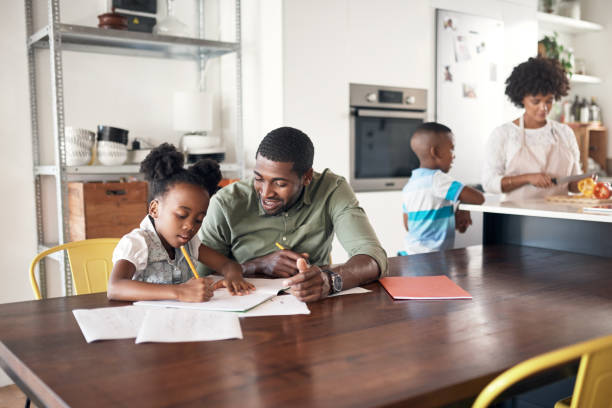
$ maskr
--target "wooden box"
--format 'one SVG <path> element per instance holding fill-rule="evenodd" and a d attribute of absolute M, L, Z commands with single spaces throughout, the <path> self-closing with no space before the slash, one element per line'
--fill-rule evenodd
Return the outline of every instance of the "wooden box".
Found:
<path fill-rule="evenodd" d="M 74 241 L 95 238 L 119 238 L 134 229 L 139 227 L 141 221 L 147 213 L 147 182 L 123 182 L 112 183 L 90 182 L 86 183 L 80 182 L 69 182 L 68 187 L 68 199 L 70 240 Z"/>
<path fill-rule="evenodd" d="M 607 172 L 607 140 L 608 136 L 607 128 L 601 125 L 589 124 L 569 123 L 568 125 L 573 129 L 580 151 L 582 171 L 587 173 L 588 159 L 590 157 L 601 166 L 602 169 Z"/>

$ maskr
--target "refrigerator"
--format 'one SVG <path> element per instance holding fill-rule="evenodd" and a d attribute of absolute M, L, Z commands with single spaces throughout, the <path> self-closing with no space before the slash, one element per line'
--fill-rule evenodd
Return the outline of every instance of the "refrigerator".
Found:
<path fill-rule="evenodd" d="M 493 19 L 451 11 L 438 9 L 436 13 L 436 120 L 452 129 L 455 136 L 455 161 L 449 174 L 461 181 L 470 184 L 480 183 L 481 165 L 484 153 L 484 145 L 493 129 L 502 124 L 502 113 L 504 97 L 504 83 L 505 78 L 501 78 L 503 58 L 503 22 Z"/>
<path fill-rule="evenodd" d="M 450 127 L 454 133 L 455 159 L 449 174 L 457 180 L 465 184 L 474 185 L 481 183 L 481 170 L 484 157 L 484 147 L 493 129 L 501 125 L 503 120 L 504 84 L 502 73 L 504 38 L 504 29 L 503 22 L 495 19 L 446 10 L 436 9 L 436 70 L 435 74 L 436 94 L 436 121 Z M 482 214 L 472 214 L 473 224 L 465 234 L 456 233 L 456 248 L 482 243 Z"/>

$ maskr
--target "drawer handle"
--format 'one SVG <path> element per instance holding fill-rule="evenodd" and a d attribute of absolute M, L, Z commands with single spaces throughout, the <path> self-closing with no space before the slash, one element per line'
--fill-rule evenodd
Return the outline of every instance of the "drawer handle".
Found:
<path fill-rule="evenodd" d="M 126 195 L 126 190 L 122 189 L 120 190 L 106 190 L 106 194 L 110 196 Z"/>

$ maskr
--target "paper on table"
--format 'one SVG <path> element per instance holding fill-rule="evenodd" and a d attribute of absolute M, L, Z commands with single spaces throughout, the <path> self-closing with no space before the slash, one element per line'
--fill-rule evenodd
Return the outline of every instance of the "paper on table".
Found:
<path fill-rule="evenodd" d="M 329 296 L 330 297 L 340 296 L 344 295 L 359 294 L 371 292 L 371 290 L 359 287 L 355 287 L 355 288 L 348 289 Z"/>
<path fill-rule="evenodd" d="M 435 276 L 392 277 L 380 278 L 379 281 L 388 293 L 395 299 L 431 300 L 456 299 L 472 299 L 471 295 L 452 281 L 446 275 L 439 275 Z"/>
<path fill-rule="evenodd" d="M 278 315 L 310 314 L 310 311 L 305 303 L 300 301 L 294 295 L 283 295 L 274 297 L 246 312 L 239 314 L 240 317 L 271 316 Z M 359 287 L 349 289 L 330 296 L 330 297 L 371 292 L 370 290 Z"/>
<path fill-rule="evenodd" d="M 148 311 L 136 338 L 136 343 L 151 342 L 173 342 L 208 341 L 237 338 L 242 340 L 242 332 L 237 314 L 211 312 L 198 310 L 180 309 L 158 309 Z"/>
<path fill-rule="evenodd" d="M 216 290 L 212 299 L 207 302 L 182 302 L 170 300 L 154 301 L 143 301 L 135 302 L 134 305 L 139 306 L 151 306 L 175 308 L 182 308 L 202 310 L 232 312 L 244 312 L 265 301 L 275 296 L 286 288 L 282 283 L 284 279 L 267 279 L 247 278 L 245 280 L 251 283 L 256 287 L 255 291 L 247 295 L 239 296 L 232 296 L 226 288 Z"/>
<path fill-rule="evenodd" d="M 90 343 L 97 340 L 122 339 L 136 337 L 147 312 L 148 308 L 129 306 L 114 307 L 91 309 L 74 309 L 73 313 L 78 324 L 87 342 Z"/>
<path fill-rule="evenodd" d="M 284 295 L 280 296 L 276 296 L 246 312 L 238 314 L 239 317 L 247 317 L 266 316 L 283 315 L 306 314 L 310 314 L 310 311 L 305 303 L 301 302 L 294 295 Z"/>

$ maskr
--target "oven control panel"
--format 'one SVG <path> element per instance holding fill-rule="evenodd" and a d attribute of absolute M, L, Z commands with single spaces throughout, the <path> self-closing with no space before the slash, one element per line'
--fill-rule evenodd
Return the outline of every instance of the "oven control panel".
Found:
<path fill-rule="evenodd" d="M 425 111 L 427 107 L 427 103 L 426 99 L 427 91 L 423 89 L 408 88 L 390 87 L 360 84 L 350 84 L 350 103 L 351 107 L 366 107 L 371 108 L 394 109 L 421 111 Z"/>

